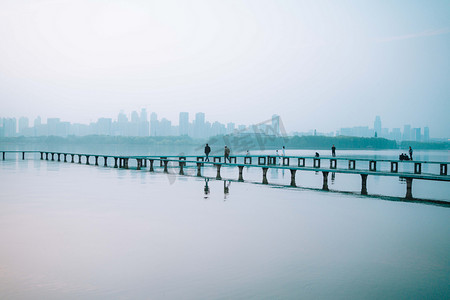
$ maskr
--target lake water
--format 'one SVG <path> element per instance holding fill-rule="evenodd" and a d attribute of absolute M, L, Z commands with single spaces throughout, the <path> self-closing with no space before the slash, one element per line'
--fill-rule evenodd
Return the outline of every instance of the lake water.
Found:
<path fill-rule="evenodd" d="M 261 185 L 261 170 L 244 169 L 244 179 L 252 182 L 223 181 L 155 172 L 98 167 L 28 158 L 24 161 L 10 157 L 0 164 L 0 299 L 444 299 L 450 297 L 450 207 L 400 201 L 405 193 L 405 184 L 394 177 L 368 176 L 368 191 L 372 194 L 386 194 L 392 197 L 359 196 L 360 178 L 337 173 L 329 188 L 355 193 L 325 192 L 308 188 L 321 188 L 322 176 L 313 172 L 297 174 L 298 188 Z M 414 180 L 413 193 L 415 197 L 450 201 L 449 183 Z M 397 153 L 392 151 L 341 151 L 338 155 L 389 158 Z M 417 152 L 417 159 L 448 161 L 448 151 Z M 280 170 L 268 172 L 269 183 L 289 184 L 291 175 Z M 222 177 L 237 179 L 237 168 L 223 168 Z M 215 176 L 215 168 L 205 168 L 204 175 Z M 302 155 L 308 151 L 292 150 L 289 155 Z"/>

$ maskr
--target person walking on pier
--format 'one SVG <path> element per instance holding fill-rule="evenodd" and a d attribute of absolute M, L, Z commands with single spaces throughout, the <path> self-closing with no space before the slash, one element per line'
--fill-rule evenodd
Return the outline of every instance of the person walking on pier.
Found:
<path fill-rule="evenodd" d="M 227 158 L 231 164 L 231 160 L 229 156 L 231 151 L 229 147 L 225 146 L 224 151 L 224 161 L 226 164 Z"/>
<path fill-rule="evenodd" d="M 205 161 L 208 161 L 209 163 L 209 154 L 211 151 L 211 149 L 209 145 L 207 143 L 204 150 L 204 152 L 206 156 Z"/>
<path fill-rule="evenodd" d="M 335 157 L 336 155 L 336 148 L 334 144 L 331 149 L 332 151 L 332 156 Z"/>
<path fill-rule="evenodd" d="M 409 152 L 410 160 L 413 160 L 413 148 L 412 150 L 411 146 L 409 146 Z"/>

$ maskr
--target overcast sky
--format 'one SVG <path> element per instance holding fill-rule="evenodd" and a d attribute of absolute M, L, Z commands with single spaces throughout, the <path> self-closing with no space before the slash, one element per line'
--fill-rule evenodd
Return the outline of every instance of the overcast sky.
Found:
<path fill-rule="evenodd" d="M 178 112 L 189 111 L 192 119 L 197 111 L 206 112 L 206 120 L 247 124 L 268 120 L 272 114 L 279 114 L 287 130 L 305 131 L 312 129 L 328 132 L 344 127 L 361 125 L 372 127 L 376 115 L 380 115 L 384 127 L 402 127 L 405 123 L 417 127 L 430 126 L 431 137 L 450 137 L 450 1 L 316 1 L 262 1 L 229 1 L 65 0 L 52 1 L 36 0 L 0 0 L 0 117 L 43 117 L 59 117 L 65 121 L 87 123 L 101 117 L 116 117 L 121 109 L 127 114 L 142 108 L 178 123 Z"/>

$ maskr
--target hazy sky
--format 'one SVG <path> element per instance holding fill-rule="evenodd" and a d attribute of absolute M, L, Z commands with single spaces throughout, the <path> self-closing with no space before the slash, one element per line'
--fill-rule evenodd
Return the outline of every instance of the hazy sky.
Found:
<path fill-rule="evenodd" d="M 229 1 L 65 0 L 52 1 L 36 0 L 0 0 L 0 117 L 41 116 L 44 120 L 48 117 L 59 117 L 65 121 L 87 123 L 101 117 L 116 117 L 121 108 L 127 113 L 145 108 L 178 123 L 178 112 L 189 111 L 192 119 L 195 112 L 205 111 L 207 120 L 248 124 L 266 120 L 275 113 L 280 115 L 287 130 L 305 131 L 314 128 L 320 131 L 331 131 L 344 127 L 360 125 L 372 126 L 376 115 L 380 115 L 384 127 L 402 127 L 405 123 L 417 127 L 429 126 L 432 137 L 450 137 L 450 1 L 316 1 L 261 1 Z"/>

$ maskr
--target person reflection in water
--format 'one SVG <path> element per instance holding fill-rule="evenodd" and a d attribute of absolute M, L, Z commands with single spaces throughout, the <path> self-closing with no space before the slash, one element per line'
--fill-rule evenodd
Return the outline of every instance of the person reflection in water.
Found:
<path fill-rule="evenodd" d="M 229 193 L 229 186 L 231 185 L 231 181 L 227 181 L 229 182 L 227 183 L 226 179 L 224 182 L 224 201 L 226 200 L 227 196 Z"/>
<path fill-rule="evenodd" d="M 209 181 L 209 178 L 205 178 L 204 195 L 205 193 L 204 199 L 208 199 L 208 194 L 209 196 L 210 190 L 208 185 Z"/>

